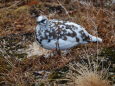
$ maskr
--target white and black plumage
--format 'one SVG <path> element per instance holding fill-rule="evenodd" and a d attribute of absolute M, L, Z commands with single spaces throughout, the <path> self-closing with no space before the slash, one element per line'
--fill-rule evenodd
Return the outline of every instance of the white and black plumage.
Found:
<path fill-rule="evenodd" d="M 91 35 L 82 27 L 79 25 L 73 22 L 58 20 L 55 19 L 49 20 L 48 19 L 46 16 L 39 16 L 37 19 L 37 23 L 38 25 L 36 27 L 36 38 L 40 45 L 44 48 L 50 50 L 55 49 L 66 50 L 71 48 L 80 44 L 83 44 L 91 42 L 102 42 L 102 39 Z"/>

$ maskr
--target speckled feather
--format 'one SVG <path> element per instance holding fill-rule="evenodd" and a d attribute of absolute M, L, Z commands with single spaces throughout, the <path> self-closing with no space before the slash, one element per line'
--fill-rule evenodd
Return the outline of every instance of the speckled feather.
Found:
<path fill-rule="evenodd" d="M 58 20 L 54 19 L 50 20 L 48 20 L 46 16 L 39 16 L 37 19 L 38 26 L 37 24 L 36 29 L 36 38 L 39 43 L 42 47 L 50 50 L 51 49 L 55 49 L 57 48 L 63 50 L 69 49 L 80 44 L 84 44 L 90 42 L 102 42 L 102 39 L 91 35 L 82 27 L 79 25 L 73 22 Z"/>

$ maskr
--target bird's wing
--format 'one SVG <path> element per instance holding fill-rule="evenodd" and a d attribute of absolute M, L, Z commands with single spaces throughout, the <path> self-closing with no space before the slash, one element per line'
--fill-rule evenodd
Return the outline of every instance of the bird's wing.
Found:
<path fill-rule="evenodd" d="M 54 20 L 50 20 L 50 24 L 51 23 L 49 27 L 50 27 L 50 31 L 51 31 L 50 35 L 51 35 L 55 38 L 66 40 L 67 35 L 68 36 L 73 38 L 73 37 L 77 39 L 77 40 L 84 41 L 89 41 L 90 39 L 89 34 L 84 28 L 77 24 L 73 22 L 66 21 L 56 20 L 52 19 Z"/>

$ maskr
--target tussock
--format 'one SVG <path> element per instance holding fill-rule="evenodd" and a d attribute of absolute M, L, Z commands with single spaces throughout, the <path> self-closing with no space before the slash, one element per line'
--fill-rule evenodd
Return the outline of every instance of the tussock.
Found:
<path fill-rule="evenodd" d="M 30 40 L 32 38 L 33 41 L 34 39 L 32 34 L 30 39 L 30 38 L 30 34 L 30 33 L 34 33 L 34 29 L 36 24 L 35 21 L 36 21 L 29 13 L 29 9 L 30 11 L 31 7 L 35 7 L 41 14 L 45 14 L 51 18 L 67 20 L 75 22 L 81 25 L 87 29 L 87 31 L 93 35 L 101 37 L 103 39 L 103 43 L 99 44 L 94 44 L 92 43 L 75 47 L 71 51 L 67 56 L 56 56 L 49 58 L 45 59 L 44 57 L 44 53 L 48 53 L 37 46 L 36 48 L 36 44 L 32 41 L 28 43 L 29 42 L 19 42 L 23 43 L 23 45 L 27 45 L 26 43 L 30 44 L 28 48 L 22 50 L 27 53 L 29 58 L 25 57 L 21 60 L 18 59 L 20 58 L 15 57 L 5 54 L 6 56 L 3 57 L 1 51 L 0 54 L 0 85 L 15 86 L 31 86 L 33 85 L 50 86 L 110 86 L 109 81 L 105 78 L 108 78 L 106 74 L 103 75 L 104 72 L 101 70 L 97 70 L 100 65 L 97 67 L 92 67 L 91 64 L 89 66 L 82 63 L 78 65 L 77 63 L 81 61 L 81 58 L 88 60 L 92 57 L 94 58 L 92 59 L 100 60 L 96 58 L 100 58 L 105 57 L 103 58 L 109 57 L 114 58 L 114 54 L 110 53 L 113 52 L 113 46 L 115 46 L 115 30 L 114 28 L 115 24 L 114 20 L 115 14 L 113 8 L 110 7 L 112 6 L 100 6 L 100 4 L 95 2 L 93 4 L 92 2 L 97 0 L 90 0 L 90 4 L 84 3 L 82 3 L 77 0 L 39 0 L 35 1 L 31 0 L 13 0 L 7 1 L 9 0 L 2 0 L 4 1 L 0 1 L 0 37 L 6 38 L 10 37 L 11 38 L 6 41 L 5 40 L 6 46 L 2 43 L 5 43 L 0 41 L 0 51 L 3 50 L 1 46 L 1 45 L 7 50 L 4 52 L 9 52 L 8 49 L 12 49 L 13 53 L 18 51 L 14 51 L 14 47 L 10 46 L 16 44 L 16 45 L 20 44 L 16 42 L 20 41 L 22 38 L 21 38 L 23 35 L 25 41 L 26 40 Z M 69 72 L 65 73 L 65 76 L 61 79 L 65 79 L 70 80 L 65 84 L 61 84 L 57 83 L 57 80 L 55 79 L 50 82 L 49 83 L 49 79 L 45 78 L 46 80 L 45 82 L 40 81 L 39 78 L 33 75 L 33 72 L 37 71 L 46 70 L 54 71 L 61 70 L 59 69 L 65 67 L 65 65 L 69 67 Z M 102 52 L 104 52 L 102 57 L 98 57 L 98 55 Z M 36 51 L 41 49 L 41 53 L 39 55 Z M 29 37 L 25 37 L 24 35 L 29 35 Z M 71 64 L 74 59 L 75 63 Z M 107 52 L 103 51 L 101 51 L 105 49 Z M 13 41 L 9 41 L 9 40 L 13 39 Z M 108 62 L 112 62 L 109 59 Z M 101 0 L 99 1 L 103 1 L 105 0 Z M 6 44 L 10 44 L 12 45 L 8 45 Z M 111 49 L 110 51 L 107 49 Z"/>
<path fill-rule="evenodd" d="M 70 78 L 69 76 L 69 78 L 73 80 L 74 86 L 111 86 L 109 81 L 107 79 L 107 70 L 103 71 L 104 70 L 100 70 L 100 71 L 95 68 L 94 66 L 92 67 L 89 66 L 91 65 L 86 65 L 85 63 L 85 65 L 82 63 L 76 63 L 74 64 L 70 64 L 70 67 L 71 71 L 69 73 Z M 91 64 L 90 62 L 89 64 Z M 98 63 L 97 65 L 99 65 Z M 73 84 L 71 85 L 73 86 Z"/>
<path fill-rule="evenodd" d="M 102 79 L 102 75 L 101 77 L 100 75 L 93 72 L 89 72 L 89 73 L 84 71 L 85 73 L 77 77 L 76 81 L 74 82 L 78 85 L 75 86 L 110 86 L 108 81 Z"/>

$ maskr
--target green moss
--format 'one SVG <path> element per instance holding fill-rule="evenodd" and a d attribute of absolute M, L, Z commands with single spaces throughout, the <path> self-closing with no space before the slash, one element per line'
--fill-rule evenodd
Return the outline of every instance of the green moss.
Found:
<path fill-rule="evenodd" d="M 66 66 L 56 71 L 60 71 L 65 73 L 68 72 L 69 68 L 69 67 Z"/>
<path fill-rule="evenodd" d="M 45 84 L 44 83 L 40 83 L 40 85 L 38 86 L 45 86 Z"/>
<path fill-rule="evenodd" d="M 66 77 L 65 76 L 69 69 L 66 65 L 65 67 L 64 67 L 60 69 L 58 69 L 52 72 L 48 77 L 48 79 L 51 81 L 49 82 L 56 81 L 55 83 L 62 84 L 64 84 L 68 82 L 69 81 L 65 79 Z"/>
<path fill-rule="evenodd" d="M 63 76 L 61 72 L 55 71 L 48 76 L 48 77 L 50 80 L 62 78 L 62 76 Z"/>
<path fill-rule="evenodd" d="M 68 80 L 61 80 L 56 83 L 61 84 L 65 84 L 70 81 Z"/>
<path fill-rule="evenodd" d="M 100 54 L 100 56 L 103 56 L 110 59 L 111 61 L 115 61 L 115 47 L 110 47 L 106 48 L 103 48 L 103 49 Z"/>
<path fill-rule="evenodd" d="M 25 6 L 18 7 L 15 11 L 14 9 L 14 12 L 19 13 L 26 12 L 28 10 L 29 6 L 25 5 Z"/>

